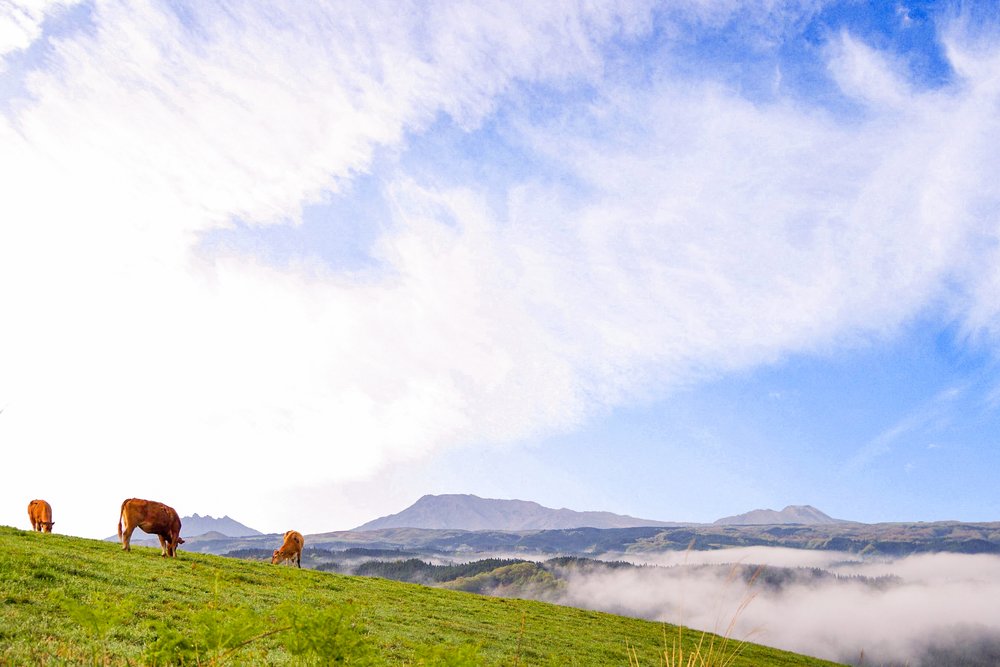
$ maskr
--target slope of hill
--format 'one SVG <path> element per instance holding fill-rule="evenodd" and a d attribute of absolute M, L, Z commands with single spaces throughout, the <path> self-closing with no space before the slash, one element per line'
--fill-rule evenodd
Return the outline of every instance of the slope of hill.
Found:
<path fill-rule="evenodd" d="M 182 526 L 181 535 L 186 538 L 203 535 L 207 533 L 214 532 L 229 537 L 237 537 L 262 535 L 262 533 L 231 518 L 227 515 L 220 518 L 215 518 L 209 515 L 201 516 L 195 513 L 190 516 L 186 516 L 181 519 Z"/>
<path fill-rule="evenodd" d="M 49 664 L 53 659 L 70 664 L 328 664 L 571 665 L 661 664 L 664 645 L 679 639 L 688 655 L 693 653 L 703 633 L 687 630 L 681 636 L 675 626 L 530 601 L 487 597 L 372 578 L 353 577 L 184 552 L 175 559 L 161 559 L 158 549 L 135 547 L 130 554 L 107 542 L 0 527 L 0 664 Z M 819 666 L 833 663 L 746 643 L 730 665 Z M 713 642 L 718 656 L 722 640 L 705 634 L 704 646 Z M 729 642 L 723 650 L 732 653 L 737 642 Z"/>
<path fill-rule="evenodd" d="M 551 509 L 531 501 L 487 499 L 468 494 L 446 494 L 442 495 L 425 495 L 408 508 L 398 513 L 376 519 L 354 529 L 358 531 L 397 528 L 455 529 L 466 530 L 530 530 L 565 529 L 589 527 L 596 528 L 617 528 L 678 525 L 604 512 L 586 511 L 582 512 L 565 509 Z"/>
<path fill-rule="evenodd" d="M 768 509 L 758 509 L 743 514 L 721 518 L 715 521 L 714 525 L 771 525 L 792 524 L 815 525 L 829 525 L 849 522 L 833 518 L 819 510 L 809 505 L 790 505 L 779 511 Z"/>

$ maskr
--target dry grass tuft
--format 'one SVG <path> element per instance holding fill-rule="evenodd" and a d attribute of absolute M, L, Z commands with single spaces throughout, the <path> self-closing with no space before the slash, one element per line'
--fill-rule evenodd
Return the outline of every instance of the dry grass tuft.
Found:
<path fill-rule="evenodd" d="M 702 631 L 693 649 L 684 650 L 684 626 L 677 625 L 677 635 L 669 640 L 664 629 L 664 648 L 660 658 L 660 667 L 730 667 L 745 648 L 751 637 L 758 633 L 758 629 L 754 629 L 741 639 L 737 640 L 732 637 L 738 620 L 757 594 L 751 590 L 764 569 L 762 564 L 756 570 L 747 583 L 745 593 L 735 611 L 731 616 L 725 632 L 720 635 Z M 626 651 L 630 667 L 641 667 L 637 649 L 626 642 Z M 735 581 L 738 573 L 738 566 L 734 566 L 729 577 L 729 582 Z"/>

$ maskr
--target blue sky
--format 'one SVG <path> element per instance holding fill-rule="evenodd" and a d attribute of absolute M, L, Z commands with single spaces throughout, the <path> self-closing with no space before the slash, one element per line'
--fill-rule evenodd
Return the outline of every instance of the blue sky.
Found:
<path fill-rule="evenodd" d="M 5 204 L 0 228 L 0 295 L 10 324 L 0 330 L 0 441 L 13 468 L 32 472 L 1 491 L 0 521 L 20 526 L 27 499 L 52 501 L 64 532 L 103 537 L 122 498 L 136 495 L 168 501 L 183 513 L 228 514 L 264 531 L 344 529 L 401 509 L 425 493 L 470 493 L 669 520 L 706 521 L 760 507 L 810 503 L 837 517 L 861 520 L 997 520 L 1000 299 L 1000 157 L 1000 17 L 994 3 L 708 2 L 662 3 L 385 3 L 281 4 L 16 2 L 0 10 L 0 165 Z"/>

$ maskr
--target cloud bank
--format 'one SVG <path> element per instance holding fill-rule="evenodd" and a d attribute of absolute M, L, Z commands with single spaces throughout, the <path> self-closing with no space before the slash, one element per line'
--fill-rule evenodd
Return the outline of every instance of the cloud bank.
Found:
<path fill-rule="evenodd" d="M 752 548 L 665 555 L 662 563 L 668 567 L 608 571 L 569 578 L 564 603 L 674 623 L 841 662 L 852 664 L 910 665 L 989 665 L 1000 652 L 1000 557 L 986 555 L 930 554 L 877 562 L 858 561 L 853 555 L 834 552 L 802 552 L 786 549 Z M 748 586 L 742 577 L 735 577 L 726 562 L 789 568 L 821 568 L 836 577 L 790 579 L 785 585 L 769 586 L 764 575 Z M 895 577 L 881 583 L 877 577 Z"/>

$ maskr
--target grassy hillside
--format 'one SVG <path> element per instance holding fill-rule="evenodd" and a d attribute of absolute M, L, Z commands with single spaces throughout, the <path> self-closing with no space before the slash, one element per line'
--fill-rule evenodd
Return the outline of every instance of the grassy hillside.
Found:
<path fill-rule="evenodd" d="M 352 577 L 183 552 L 174 560 L 160 558 L 158 549 L 138 547 L 128 554 L 112 543 L 0 527 L 0 664 L 174 664 L 304 664 L 481 665 L 662 665 L 664 649 L 678 639 L 677 627 L 529 601 L 494 598 L 373 578 Z M 832 663 L 747 644 L 732 665 L 827 665 Z M 690 651 L 701 634 L 685 630 L 682 641 Z M 722 640 L 714 639 L 714 651 L 718 653 Z M 730 642 L 725 652 L 731 654 L 736 643 Z"/>

